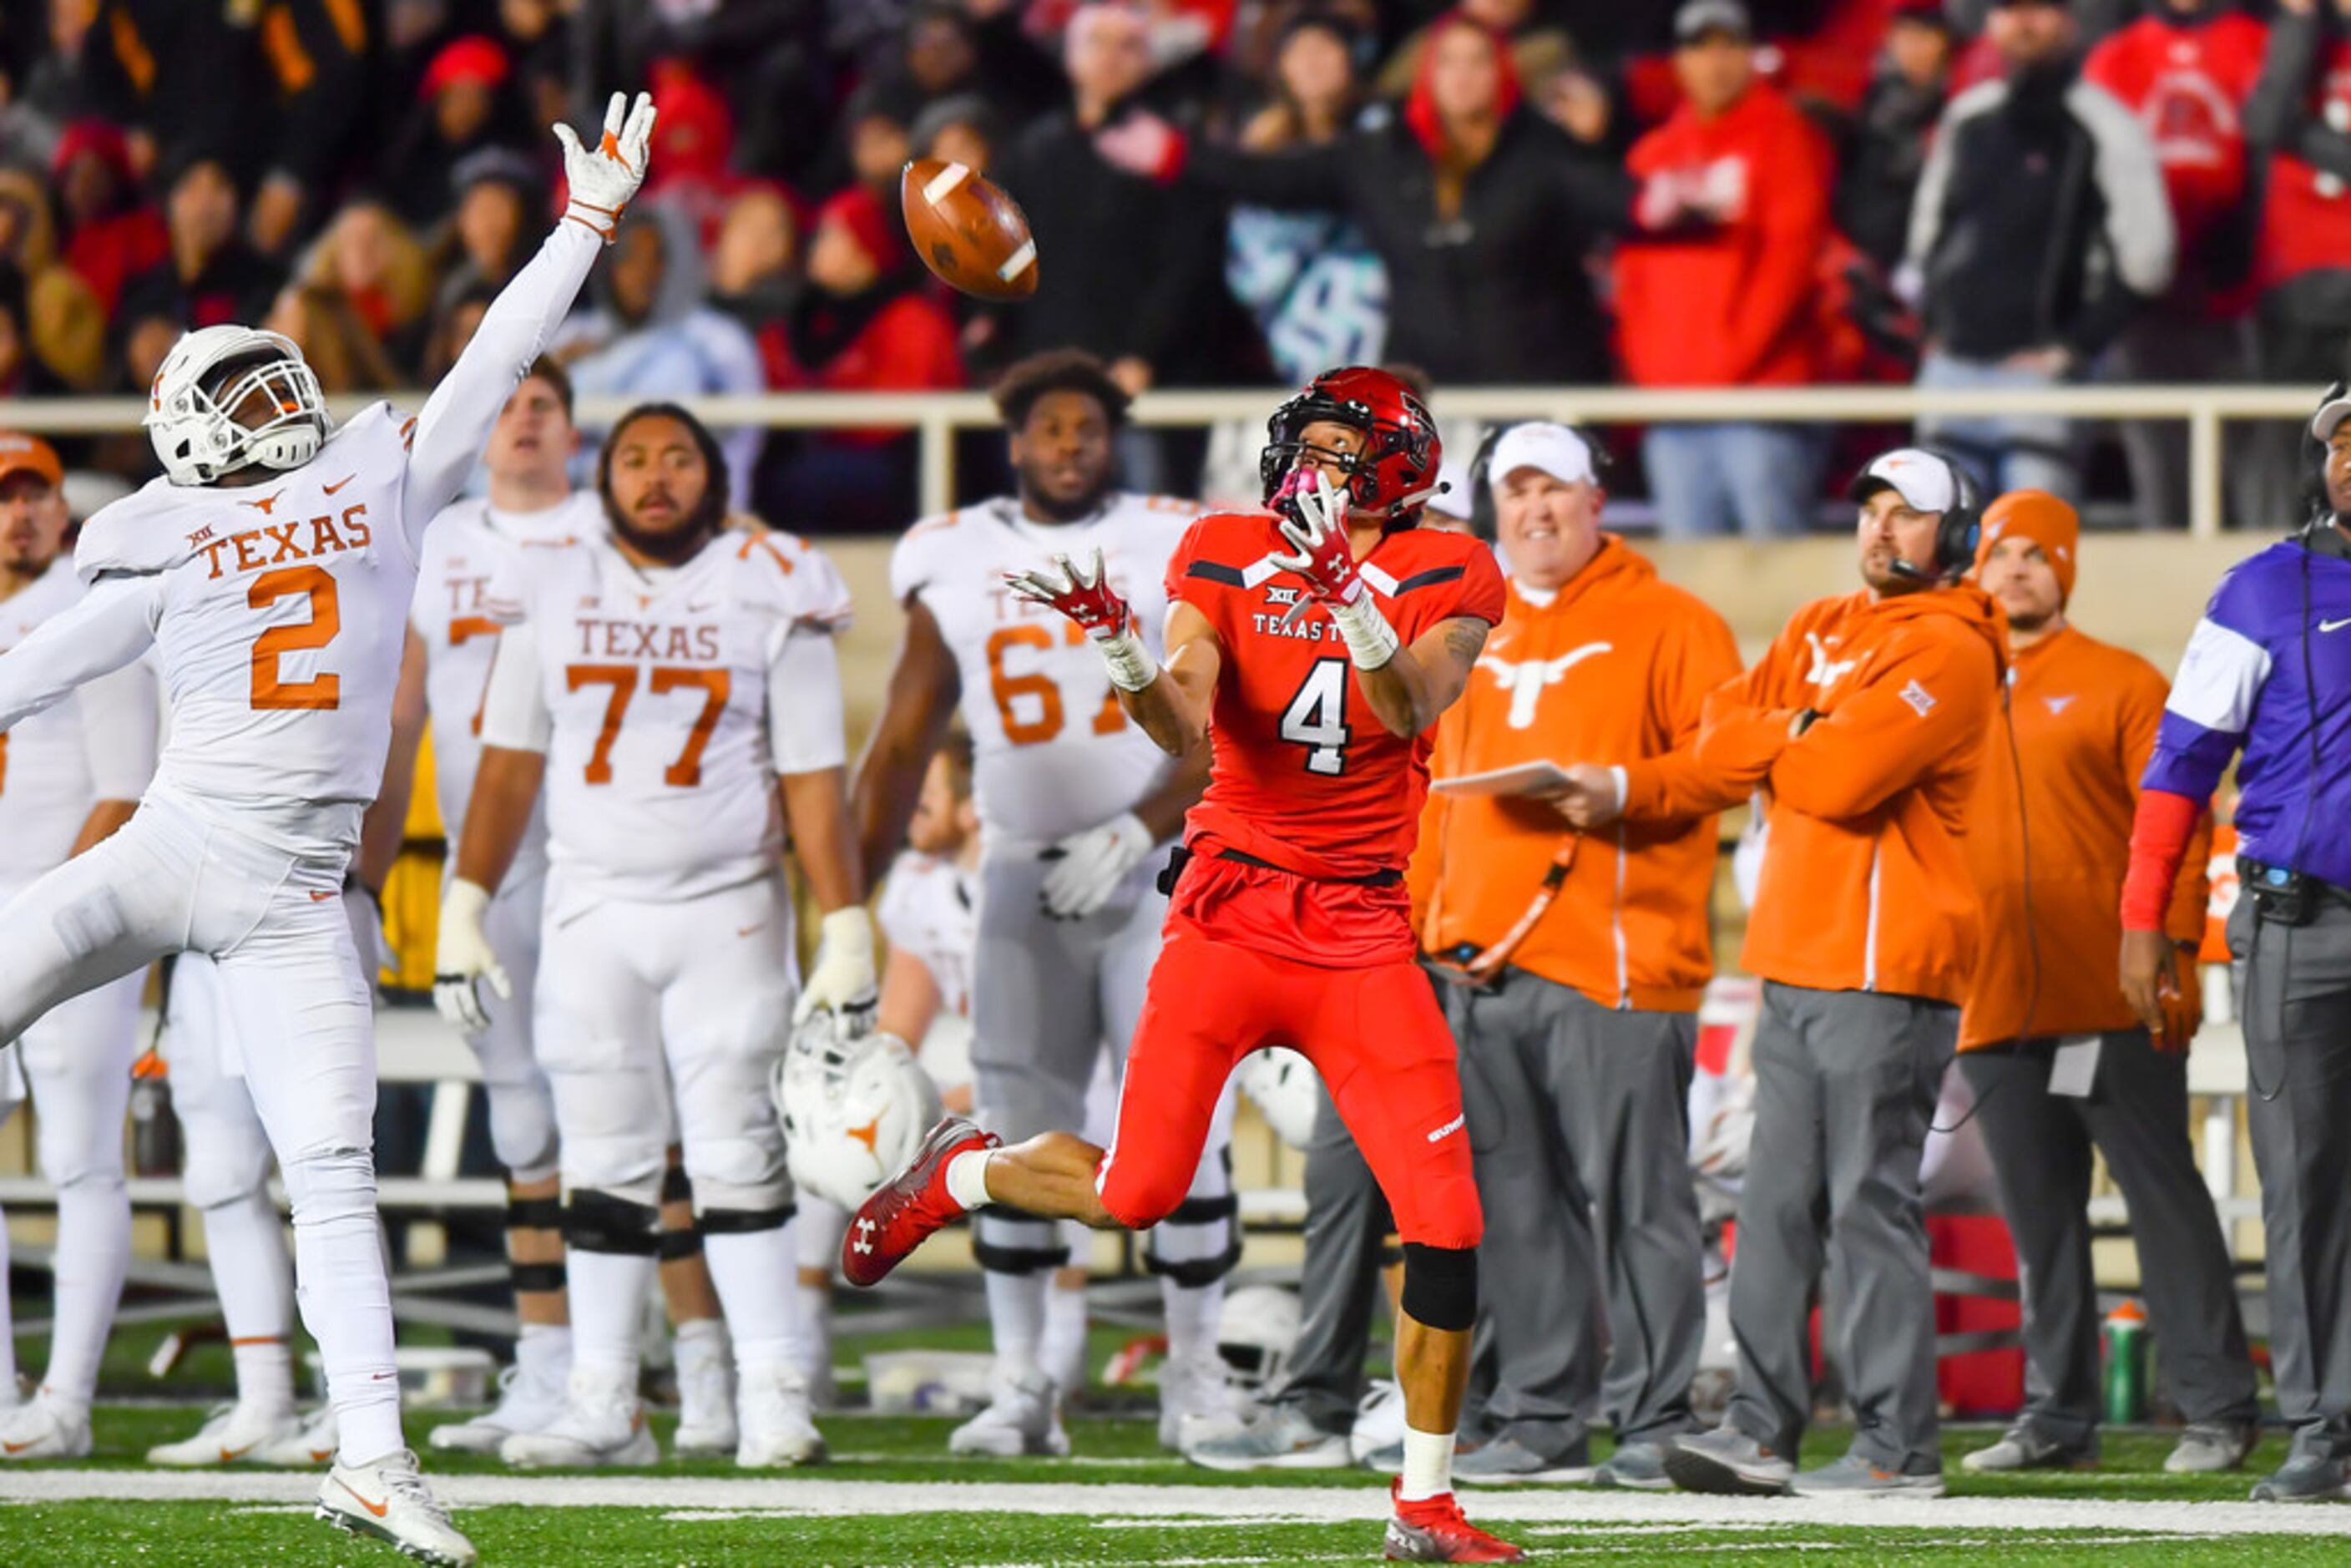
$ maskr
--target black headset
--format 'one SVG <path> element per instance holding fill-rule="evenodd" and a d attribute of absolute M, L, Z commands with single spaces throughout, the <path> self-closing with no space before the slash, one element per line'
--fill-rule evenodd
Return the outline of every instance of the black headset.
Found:
<path fill-rule="evenodd" d="M 1497 525 L 1490 480 L 1491 455 L 1502 436 L 1523 423 L 1549 423 L 1568 430 L 1582 443 L 1590 459 L 1594 481 L 1605 489 L 1608 472 L 1614 461 L 1606 446 L 1587 428 L 1569 421 L 1511 421 L 1496 424 L 1486 430 L 1469 464 L 1468 482 L 1471 492 L 1470 523 L 1474 536 L 1491 543 L 1496 538 Z"/>

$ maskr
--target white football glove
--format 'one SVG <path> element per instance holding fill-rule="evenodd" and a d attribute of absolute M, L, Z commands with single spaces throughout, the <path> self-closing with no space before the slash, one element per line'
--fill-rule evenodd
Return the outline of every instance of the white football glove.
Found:
<path fill-rule="evenodd" d="M 478 992 L 476 981 L 485 981 L 501 1000 L 512 998 L 512 985 L 485 932 L 484 922 L 492 894 L 477 883 L 461 878 L 451 881 L 440 913 L 434 991 L 436 1008 L 451 1025 L 471 1034 L 486 1030 L 489 1022 Z"/>
<path fill-rule="evenodd" d="M 863 906 L 857 905 L 833 911 L 822 916 L 817 955 L 794 1011 L 793 1021 L 798 1027 L 820 1009 L 839 1011 L 874 1006 L 878 992 L 872 924 Z"/>
<path fill-rule="evenodd" d="M 1052 863 L 1042 883 L 1042 899 L 1047 914 L 1055 919 L 1072 920 L 1086 917 L 1104 906 L 1134 868 L 1151 853 L 1155 836 L 1140 819 L 1130 811 L 1097 827 L 1066 837 L 1047 852 Z"/>
<path fill-rule="evenodd" d="M 614 240 L 619 215 L 643 183 L 647 166 L 650 135 L 656 115 L 649 94 L 641 92 L 631 108 L 624 94 L 615 92 L 609 101 L 600 141 L 594 148 L 584 148 L 569 126 L 558 121 L 552 129 L 563 150 L 568 193 L 566 218 L 581 223 L 609 244 Z"/>

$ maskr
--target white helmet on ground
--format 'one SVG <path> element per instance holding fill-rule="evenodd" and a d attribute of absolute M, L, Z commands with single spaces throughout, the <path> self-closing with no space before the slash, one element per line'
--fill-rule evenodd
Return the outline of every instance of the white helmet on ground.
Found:
<path fill-rule="evenodd" d="M 1288 1289 L 1269 1285 L 1251 1285 L 1228 1292 L 1221 1305 L 1217 1334 L 1218 1351 L 1229 1368 L 1231 1383 L 1249 1391 L 1264 1391 L 1280 1381 L 1300 1334 L 1302 1315 L 1299 1297 Z"/>
<path fill-rule="evenodd" d="M 250 463 L 278 471 L 297 469 L 315 457 L 332 423 L 315 375 L 292 340 L 274 331 L 224 324 L 183 334 L 164 359 L 151 388 L 151 410 L 143 423 L 171 483 L 185 486 L 208 484 Z M 243 425 L 231 416 L 257 392 L 266 393 L 273 412 L 257 424 Z"/>
<path fill-rule="evenodd" d="M 1238 1068 L 1239 1088 L 1255 1103 L 1280 1139 L 1294 1149 L 1305 1151 L 1311 1140 L 1321 1101 L 1320 1078 L 1310 1061 L 1298 1051 L 1283 1047 L 1269 1047 L 1249 1053 Z"/>
<path fill-rule="evenodd" d="M 772 1073 L 770 1089 L 785 1130 L 789 1172 L 799 1187 L 852 1210 L 912 1158 L 921 1138 L 943 1113 L 939 1093 L 902 1039 L 872 1030 L 870 1010 L 846 1014 L 820 1009 L 800 1026 Z"/>

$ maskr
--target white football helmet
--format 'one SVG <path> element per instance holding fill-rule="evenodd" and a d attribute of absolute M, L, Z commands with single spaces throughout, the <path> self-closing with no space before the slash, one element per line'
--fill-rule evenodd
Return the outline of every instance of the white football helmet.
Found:
<path fill-rule="evenodd" d="M 772 1072 L 770 1089 L 786 1134 L 788 1167 L 797 1186 L 853 1210 L 911 1159 L 923 1135 L 943 1114 L 939 1093 L 902 1039 L 872 1030 L 870 1010 L 846 1014 L 821 1009 L 799 1028 Z"/>
<path fill-rule="evenodd" d="M 1230 1382 L 1249 1391 L 1263 1391 L 1280 1381 L 1300 1333 L 1302 1315 L 1299 1296 L 1288 1289 L 1269 1285 L 1251 1285 L 1228 1292 L 1221 1305 L 1217 1334 L 1217 1349 L 1230 1370 Z"/>
<path fill-rule="evenodd" d="M 1283 1047 L 1269 1047 L 1249 1053 L 1238 1067 L 1239 1089 L 1255 1103 L 1281 1141 L 1303 1152 L 1309 1145 L 1321 1099 L 1320 1080 L 1311 1062 L 1298 1051 Z"/>
<path fill-rule="evenodd" d="M 295 344 L 278 332 L 222 324 L 190 331 L 180 338 L 159 368 L 151 389 L 151 410 L 142 422 L 172 485 L 202 486 L 252 462 L 279 472 L 300 467 L 315 456 L 332 425 L 318 381 Z M 242 425 L 230 416 L 256 392 L 266 392 L 276 412 L 257 425 Z M 225 365 L 235 372 L 226 384 L 210 391 Z"/>

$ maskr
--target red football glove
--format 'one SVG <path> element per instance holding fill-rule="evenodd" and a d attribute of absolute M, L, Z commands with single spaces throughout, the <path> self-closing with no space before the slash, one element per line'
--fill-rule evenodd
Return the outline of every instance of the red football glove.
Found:
<path fill-rule="evenodd" d="M 1278 530 L 1293 549 L 1270 556 L 1271 562 L 1303 578 L 1311 599 L 1332 604 L 1355 604 L 1366 591 L 1350 545 L 1346 525 L 1347 503 L 1344 493 L 1333 490 L 1325 476 L 1301 468 L 1276 497 L 1279 513 Z"/>
<path fill-rule="evenodd" d="M 1102 553 L 1096 549 L 1088 568 L 1077 567 L 1066 554 L 1056 554 L 1050 570 L 1006 572 L 1004 580 L 1021 599 L 1050 607 L 1080 625 L 1095 641 L 1107 642 L 1129 631 L 1134 622 L 1131 606 L 1108 585 Z"/>

